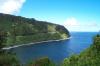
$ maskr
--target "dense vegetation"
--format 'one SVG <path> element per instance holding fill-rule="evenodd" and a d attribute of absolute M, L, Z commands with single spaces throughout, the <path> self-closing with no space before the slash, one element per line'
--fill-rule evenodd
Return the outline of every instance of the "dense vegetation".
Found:
<path fill-rule="evenodd" d="M 87 49 L 80 54 L 78 55 L 74 55 L 69 58 L 66 58 L 64 61 L 62 66 L 100 66 L 100 35 L 98 35 L 94 38 L 94 42 L 93 45 L 92 45 Z"/>
<path fill-rule="evenodd" d="M 69 37 L 70 36 L 68 30 L 63 26 L 57 24 L 53 24 L 45 21 L 38 21 L 32 18 L 26 18 L 24 17 L 11 15 L 5 14 L 0 13 L 0 32 L 4 32 L 6 36 L 6 41 L 5 45 L 6 44 L 5 46 L 11 46 L 17 44 L 29 43 L 34 42 L 49 40 L 64 39 Z"/>
<path fill-rule="evenodd" d="M 39 59 L 38 59 L 28 64 L 27 66 L 55 66 L 55 64 L 50 60 L 46 57 L 43 58 Z"/>
<path fill-rule="evenodd" d="M 2 47 L 4 47 L 6 42 L 6 36 L 5 32 L 0 32 L 0 66 L 20 66 L 20 64 L 18 60 L 17 59 L 16 55 L 6 51 L 7 50 L 2 50 Z"/>

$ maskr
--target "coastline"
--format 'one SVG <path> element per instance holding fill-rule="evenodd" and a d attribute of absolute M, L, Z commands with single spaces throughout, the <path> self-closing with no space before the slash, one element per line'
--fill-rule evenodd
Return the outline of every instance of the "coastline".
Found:
<path fill-rule="evenodd" d="M 50 40 L 37 42 L 30 43 L 26 44 L 16 45 L 8 47 L 1 48 L 4 50 L 7 50 L 19 47 L 24 46 L 35 44 L 37 44 L 47 42 L 59 41 L 63 40 L 67 40 L 71 38 L 70 36 L 69 38 L 56 40 Z"/>

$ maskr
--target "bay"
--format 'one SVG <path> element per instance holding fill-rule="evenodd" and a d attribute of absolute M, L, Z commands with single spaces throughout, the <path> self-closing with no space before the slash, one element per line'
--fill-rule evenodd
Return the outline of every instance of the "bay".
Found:
<path fill-rule="evenodd" d="M 71 33 L 71 38 L 67 40 L 57 41 L 49 42 L 45 42 L 31 45 L 27 46 L 23 46 L 11 49 L 10 50 L 11 52 L 16 53 L 17 56 L 21 63 L 25 64 L 26 63 L 32 60 L 35 61 L 35 60 L 43 57 L 47 57 L 51 60 L 57 64 L 57 63 L 61 63 L 64 59 L 72 55 L 73 54 L 78 54 L 83 51 L 90 46 L 93 42 L 93 37 L 98 33 L 96 32 L 71 32 L 70 35 Z"/>

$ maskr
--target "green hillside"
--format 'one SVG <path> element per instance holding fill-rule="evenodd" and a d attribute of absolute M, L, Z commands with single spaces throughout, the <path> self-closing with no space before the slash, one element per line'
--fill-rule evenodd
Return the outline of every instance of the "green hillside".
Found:
<path fill-rule="evenodd" d="M 0 13 L 0 32 L 2 36 L 2 34 L 7 36 L 4 37 L 6 37 L 6 41 L 5 46 L 10 46 L 20 44 L 25 44 L 33 42 L 36 42 L 50 40 L 55 40 L 68 38 L 70 36 L 68 30 L 63 26 L 56 24 L 51 23 L 44 21 L 38 21 L 33 18 L 27 18 L 19 16 L 10 15 L 8 14 L 4 14 Z"/>
<path fill-rule="evenodd" d="M 94 38 L 94 42 L 93 45 L 92 45 L 87 49 L 80 54 L 78 55 L 74 55 L 69 58 L 66 58 L 61 66 L 100 66 L 100 35 L 98 35 Z"/>

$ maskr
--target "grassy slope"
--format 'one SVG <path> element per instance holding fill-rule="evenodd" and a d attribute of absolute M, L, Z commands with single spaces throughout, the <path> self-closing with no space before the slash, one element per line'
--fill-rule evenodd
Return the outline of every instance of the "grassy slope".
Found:
<path fill-rule="evenodd" d="M 74 55 L 69 58 L 66 58 L 63 63 L 64 64 L 60 66 L 100 66 L 100 36 L 99 36 L 95 38 L 94 41 L 93 45 L 89 46 L 91 47 L 89 48 L 84 51 L 79 55 Z"/>

